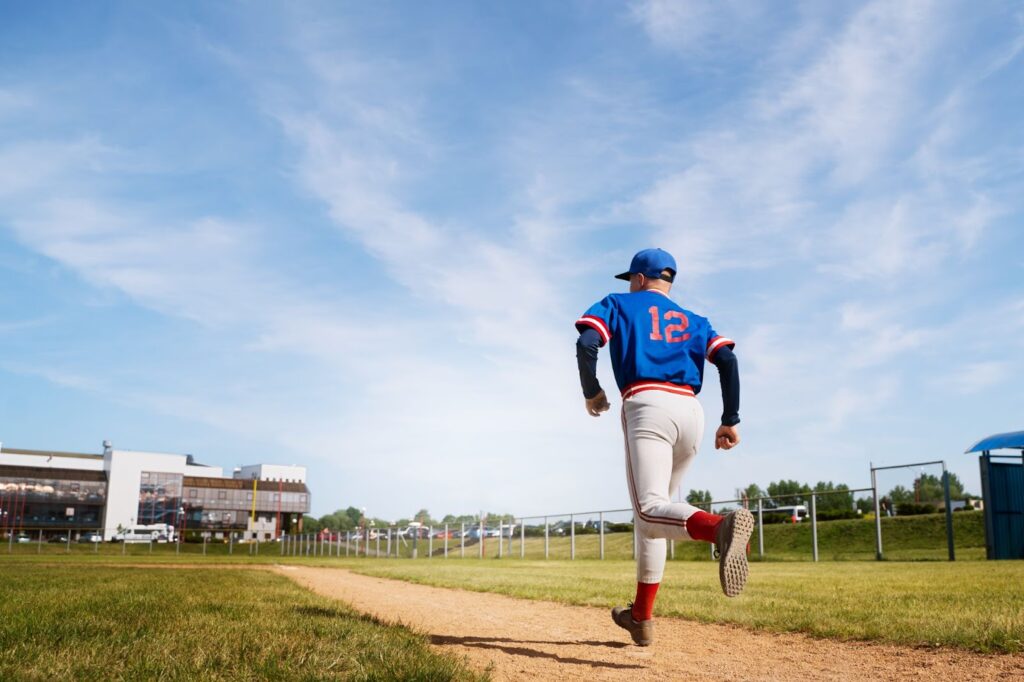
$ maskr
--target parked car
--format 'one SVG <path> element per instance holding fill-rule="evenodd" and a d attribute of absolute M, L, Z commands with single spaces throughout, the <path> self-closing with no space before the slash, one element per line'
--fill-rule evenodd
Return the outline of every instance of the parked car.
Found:
<path fill-rule="evenodd" d="M 57 535 L 51 536 L 48 540 L 49 543 L 58 543 L 65 544 L 70 540 L 66 534 L 59 534 Z"/>
<path fill-rule="evenodd" d="M 78 540 L 79 543 L 99 543 L 103 541 L 103 538 L 101 534 L 97 532 L 86 532 L 81 535 Z"/>
<path fill-rule="evenodd" d="M 20 544 L 31 543 L 33 540 L 28 534 L 24 533 L 19 533 L 16 537 L 16 542 Z"/>

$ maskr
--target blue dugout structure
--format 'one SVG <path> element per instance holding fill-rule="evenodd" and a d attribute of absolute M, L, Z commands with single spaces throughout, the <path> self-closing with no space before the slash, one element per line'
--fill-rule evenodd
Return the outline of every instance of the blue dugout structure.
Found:
<path fill-rule="evenodd" d="M 965 453 L 982 452 L 979 459 L 984 510 L 984 521 L 987 559 L 1024 559 L 1024 431 L 998 434 L 983 439 L 968 449 Z M 1021 454 L 992 454 L 992 450 L 1018 450 Z"/>

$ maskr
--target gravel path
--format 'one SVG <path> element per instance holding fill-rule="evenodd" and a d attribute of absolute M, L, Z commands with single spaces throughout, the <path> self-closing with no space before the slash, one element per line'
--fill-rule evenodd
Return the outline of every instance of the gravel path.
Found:
<path fill-rule="evenodd" d="M 802 635 L 755 632 L 732 626 L 706 625 L 667 617 L 657 620 L 655 645 L 645 648 L 633 646 L 626 632 L 613 625 L 607 610 L 519 599 L 493 594 L 438 588 L 358 575 L 341 569 L 279 566 L 276 570 L 317 593 L 342 600 L 362 612 L 424 632 L 438 649 L 467 657 L 471 665 L 481 670 L 489 669 L 495 680 L 752 680 L 842 680 L 865 679 L 906 680 L 1024 680 L 1024 655 L 984 655 L 948 649 L 931 649 L 814 639 Z"/>

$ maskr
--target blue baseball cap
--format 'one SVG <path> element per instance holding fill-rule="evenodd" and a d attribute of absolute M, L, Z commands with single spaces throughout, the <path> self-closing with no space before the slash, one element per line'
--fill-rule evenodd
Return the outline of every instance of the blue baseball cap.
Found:
<path fill-rule="evenodd" d="M 615 278 L 628 281 L 633 274 L 642 274 L 649 279 L 663 279 L 672 282 L 677 271 L 676 262 L 672 255 L 658 247 L 639 251 L 633 258 L 628 271 L 615 276 Z M 671 270 L 671 275 L 666 277 L 661 274 L 666 269 Z"/>

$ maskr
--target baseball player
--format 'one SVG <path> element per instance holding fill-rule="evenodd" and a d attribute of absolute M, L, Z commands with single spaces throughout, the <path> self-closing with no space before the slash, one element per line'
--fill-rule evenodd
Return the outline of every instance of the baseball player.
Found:
<path fill-rule="evenodd" d="M 622 423 L 625 439 L 627 483 L 638 533 L 636 598 L 629 606 L 612 609 L 614 623 L 630 632 L 634 642 L 645 647 L 653 642 L 653 605 L 666 563 L 666 539 L 712 541 L 719 551 L 719 574 L 723 592 L 730 597 L 740 594 L 748 575 L 746 548 L 753 526 L 753 516 L 744 508 L 721 516 L 705 512 L 687 503 L 670 501 L 697 452 L 704 428 L 704 413 L 695 396 L 702 388 L 705 358 L 715 364 L 719 371 L 724 410 L 715 440 L 716 449 L 728 450 L 739 444 L 739 377 L 733 341 L 716 333 L 707 319 L 681 307 L 668 296 L 677 271 L 675 259 L 662 249 L 647 249 L 635 254 L 628 271 L 615 277 L 629 281 L 629 294 L 611 294 L 589 308 L 575 323 L 578 332 L 577 357 L 587 413 L 596 417 L 611 407 L 595 375 L 599 347 L 609 346 L 615 379 L 622 397 Z"/>

